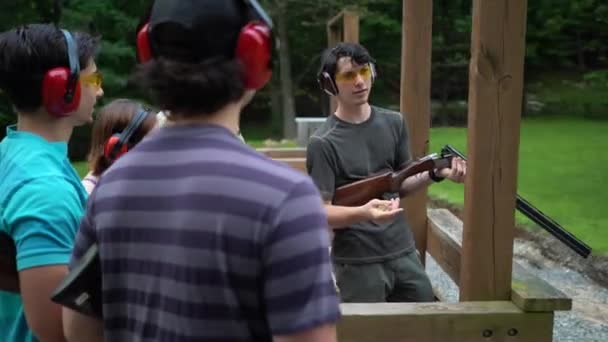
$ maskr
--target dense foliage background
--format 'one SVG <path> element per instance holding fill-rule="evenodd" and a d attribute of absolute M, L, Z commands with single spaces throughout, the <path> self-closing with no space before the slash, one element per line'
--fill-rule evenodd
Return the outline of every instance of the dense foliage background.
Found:
<path fill-rule="evenodd" d="M 275 72 L 271 84 L 260 92 L 243 117 L 243 128 L 249 138 L 284 137 L 291 138 L 295 135 L 294 116 L 323 116 L 324 95 L 317 87 L 315 78 L 321 52 L 327 45 L 326 22 L 348 4 L 360 13 L 360 40 L 376 58 L 380 75 L 371 99 L 377 104 L 398 109 L 400 76 L 402 0 L 261 0 L 274 20 L 276 31 L 281 43 L 276 52 Z M 526 103 L 524 115 L 572 115 L 595 119 L 608 119 L 608 3 L 603 0 L 582 0 L 560 1 L 558 7 L 555 0 L 528 0 L 526 67 Z M 105 77 L 105 96 L 100 105 L 116 97 L 136 97 L 146 101 L 127 80 L 136 63 L 134 45 L 135 28 L 150 0 L 1 0 L 0 5 L 0 30 L 31 22 L 54 22 L 63 27 L 88 31 L 102 36 L 102 48 L 97 62 Z M 471 29 L 471 0 L 434 0 L 432 88 L 433 108 L 433 126 L 465 124 L 468 75 L 469 42 Z M 81 159 L 88 149 L 88 126 L 77 130 L 71 143 L 71 154 L 74 159 Z M 15 121 L 14 115 L 6 99 L 0 96 L 0 126 Z"/>

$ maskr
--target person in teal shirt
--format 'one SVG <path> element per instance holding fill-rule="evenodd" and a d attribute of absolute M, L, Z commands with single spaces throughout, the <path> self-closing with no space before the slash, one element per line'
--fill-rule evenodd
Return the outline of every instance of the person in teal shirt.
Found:
<path fill-rule="evenodd" d="M 97 99 L 103 95 L 101 76 L 94 61 L 99 39 L 85 33 L 71 33 L 49 24 L 30 24 L 0 33 L 0 96 L 7 96 L 17 113 L 17 124 L 6 127 L 6 136 L 0 143 L 0 234 L 7 234 L 15 244 L 20 293 L 0 291 L 0 333 L 3 341 L 64 341 L 61 316 L 61 307 L 50 300 L 50 295 L 67 273 L 75 236 L 87 202 L 87 194 L 77 173 L 68 159 L 68 141 L 74 128 L 91 122 L 93 109 Z"/>

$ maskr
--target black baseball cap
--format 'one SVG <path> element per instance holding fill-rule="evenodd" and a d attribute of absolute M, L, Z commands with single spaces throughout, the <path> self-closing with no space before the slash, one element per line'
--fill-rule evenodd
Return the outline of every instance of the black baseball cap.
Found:
<path fill-rule="evenodd" d="M 190 62 L 197 62 L 210 59 L 230 59 L 234 57 L 236 44 L 240 31 L 249 21 L 256 20 L 261 21 L 272 28 L 272 23 L 269 17 L 256 0 L 155 0 L 150 10 L 149 19 L 149 34 L 150 44 L 155 56 Z"/>

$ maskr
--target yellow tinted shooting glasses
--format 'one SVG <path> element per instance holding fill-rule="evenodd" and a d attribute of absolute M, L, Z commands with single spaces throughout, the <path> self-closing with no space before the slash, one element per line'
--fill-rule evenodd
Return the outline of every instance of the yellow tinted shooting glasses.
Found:
<path fill-rule="evenodd" d="M 85 75 L 80 77 L 81 82 L 91 85 L 96 86 L 94 87 L 100 88 L 102 85 L 103 81 L 103 77 L 101 73 L 97 71 L 89 75 Z"/>
<path fill-rule="evenodd" d="M 367 64 L 358 70 L 349 71 L 336 74 L 335 77 L 336 82 L 351 82 L 355 81 L 355 80 L 358 74 L 359 75 L 363 78 L 368 80 L 371 76 L 372 71 L 371 70 L 371 65 Z"/>

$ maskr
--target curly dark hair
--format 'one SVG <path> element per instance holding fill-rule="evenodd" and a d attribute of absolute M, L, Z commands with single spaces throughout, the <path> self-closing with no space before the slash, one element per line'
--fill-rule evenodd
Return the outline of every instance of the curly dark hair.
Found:
<path fill-rule="evenodd" d="M 153 59 L 139 66 L 131 80 L 150 94 L 156 106 L 168 111 L 173 115 L 188 117 L 212 114 L 228 104 L 242 98 L 246 90 L 244 82 L 244 67 L 236 58 L 236 47 L 240 32 L 249 20 L 248 9 L 244 1 L 219 1 L 206 4 L 212 7 L 202 13 L 200 7 L 189 9 L 190 3 L 179 6 L 172 4 L 188 24 L 162 19 L 169 15 L 159 10 L 157 22 L 152 14 L 150 19 L 149 40 L 154 55 Z M 161 2 L 155 4 L 161 9 L 168 5 Z M 138 31 L 146 21 L 144 19 L 138 26 Z M 151 8 L 147 16 L 154 12 Z"/>
<path fill-rule="evenodd" d="M 187 117 L 214 113 L 229 103 L 239 100 L 245 91 L 242 66 L 237 60 L 208 60 L 197 63 L 182 62 L 160 57 L 140 66 L 133 79 L 136 83 L 149 91 L 156 106 L 174 113 Z"/>
<path fill-rule="evenodd" d="M 355 43 L 342 42 L 336 45 L 335 47 L 326 49 L 321 60 L 321 66 L 318 72 L 319 77 L 323 72 L 327 72 L 334 79 L 336 71 L 338 60 L 343 57 L 351 57 L 354 62 L 360 65 L 371 63 L 375 63 L 375 61 L 371 56 L 366 48 L 359 44 Z"/>
<path fill-rule="evenodd" d="M 42 105 L 42 81 L 46 72 L 51 69 L 63 66 L 68 67 L 69 63 L 66 42 L 63 34 L 59 28 L 52 24 L 28 24 L 0 33 L 0 87 L 18 111 L 28 112 L 35 111 Z M 86 67 L 90 60 L 94 58 L 98 50 L 99 38 L 83 32 L 74 32 L 73 36 L 77 47 L 79 62 L 82 70 Z"/>

